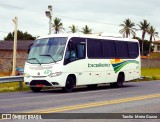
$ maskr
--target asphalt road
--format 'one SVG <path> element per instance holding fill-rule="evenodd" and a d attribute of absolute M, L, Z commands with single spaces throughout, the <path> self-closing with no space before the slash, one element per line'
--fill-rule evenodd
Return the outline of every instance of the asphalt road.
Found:
<path fill-rule="evenodd" d="M 87 87 L 77 88 L 71 93 L 64 93 L 59 89 L 48 90 L 42 91 L 38 93 L 34 93 L 30 91 L 25 92 L 5 93 L 0 93 L 0 113 L 160 113 L 160 81 L 148 81 L 146 82 L 128 82 L 124 84 L 124 87 L 116 89 L 111 88 L 107 85 L 98 86 L 97 89 L 91 90 L 90 91 Z M 83 120 L 76 120 L 76 122 L 79 121 L 81 122 Z M 73 120 L 64 120 L 67 121 L 75 121 Z M 159 121 L 155 119 L 151 121 Z M 100 121 L 106 121 L 104 119 Z M 92 120 L 86 120 L 90 122 Z M 56 120 L 59 121 L 64 121 L 62 120 Z M 44 120 L 47 121 L 51 121 L 49 120 Z"/>

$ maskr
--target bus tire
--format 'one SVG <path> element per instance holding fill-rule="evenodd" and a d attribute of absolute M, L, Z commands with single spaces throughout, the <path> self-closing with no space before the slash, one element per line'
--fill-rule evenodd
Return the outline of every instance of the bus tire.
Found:
<path fill-rule="evenodd" d="M 119 73 L 117 80 L 117 82 L 113 83 L 110 84 L 111 87 L 115 88 L 119 88 L 123 86 L 124 78 L 124 76 L 120 74 Z"/>
<path fill-rule="evenodd" d="M 42 89 L 42 87 L 30 87 L 33 92 L 40 92 Z"/>
<path fill-rule="evenodd" d="M 67 92 L 68 93 L 73 91 L 74 89 L 75 82 L 73 78 L 72 77 L 68 77 L 66 81 L 65 87 L 62 88 L 63 93 L 64 92 Z"/>
<path fill-rule="evenodd" d="M 93 84 L 92 85 L 88 85 L 86 86 L 90 89 L 94 89 L 97 88 L 97 84 Z"/>

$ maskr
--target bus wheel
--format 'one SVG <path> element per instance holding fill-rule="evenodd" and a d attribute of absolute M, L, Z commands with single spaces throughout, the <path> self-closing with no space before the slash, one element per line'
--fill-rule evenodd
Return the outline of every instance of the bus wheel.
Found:
<path fill-rule="evenodd" d="M 72 77 L 68 77 L 66 81 L 66 83 L 65 87 L 62 88 L 63 91 L 69 93 L 67 92 L 72 92 L 74 88 L 75 83 Z"/>
<path fill-rule="evenodd" d="M 42 87 L 30 87 L 33 92 L 40 92 L 42 89 Z"/>
<path fill-rule="evenodd" d="M 119 88 L 123 86 L 124 78 L 123 76 L 119 74 L 117 80 L 117 82 L 113 83 L 110 84 L 111 87 L 115 88 Z"/>
<path fill-rule="evenodd" d="M 90 89 L 94 89 L 97 88 L 97 84 L 93 84 L 92 85 L 88 85 L 86 86 Z"/>

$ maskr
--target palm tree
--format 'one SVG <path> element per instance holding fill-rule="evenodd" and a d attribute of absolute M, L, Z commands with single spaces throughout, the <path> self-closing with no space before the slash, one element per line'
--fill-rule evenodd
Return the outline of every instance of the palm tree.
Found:
<path fill-rule="evenodd" d="M 122 36 L 127 38 L 132 34 L 134 36 L 137 34 L 133 31 L 135 31 L 135 28 L 133 28 L 135 25 L 136 24 L 130 21 L 132 20 L 129 19 L 125 19 L 127 20 L 123 21 L 124 23 L 120 25 L 120 26 L 124 27 L 118 32 L 121 32 L 119 33 L 124 35 Z"/>
<path fill-rule="evenodd" d="M 93 29 L 90 29 L 86 24 L 85 27 L 83 27 L 81 32 L 85 34 L 91 34 L 92 30 Z"/>
<path fill-rule="evenodd" d="M 140 24 L 138 24 L 139 27 L 142 32 L 142 45 L 141 50 L 142 52 L 141 53 L 143 57 L 143 46 L 145 35 L 148 31 L 150 26 L 150 23 L 147 22 L 147 20 L 142 20 L 144 21 L 140 22 Z"/>
<path fill-rule="evenodd" d="M 53 28 L 55 32 L 55 34 L 59 33 L 60 31 L 64 30 L 63 25 L 63 23 L 61 23 L 61 19 L 60 19 L 56 17 L 53 22 Z"/>
<path fill-rule="evenodd" d="M 70 32 L 74 33 L 78 32 L 78 26 L 72 25 L 68 27 L 72 30 Z"/>
<path fill-rule="evenodd" d="M 151 25 L 148 31 L 148 34 L 150 34 L 150 40 L 149 53 L 150 55 L 151 49 L 152 39 L 153 37 L 155 42 L 155 37 L 158 37 L 158 32 L 156 32 L 156 29 L 152 26 Z"/>

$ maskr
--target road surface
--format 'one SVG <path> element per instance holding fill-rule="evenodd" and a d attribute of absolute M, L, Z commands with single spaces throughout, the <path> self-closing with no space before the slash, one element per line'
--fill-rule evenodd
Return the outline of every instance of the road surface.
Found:
<path fill-rule="evenodd" d="M 45 90 L 38 93 L 34 93 L 30 91 L 25 92 L 5 93 L 0 93 L 0 113 L 73 113 L 73 115 L 76 113 L 132 113 L 160 113 L 160 81 L 147 81 L 145 82 L 128 82 L 124 84 L 124 87 L 116 89 L 110 88 L 109 85 L 102 85 L 93 90 L 89 90 L 87 87 L 77 88 L 71 93 L 64 93 L 60 90 L 62 89 Z M 154 121 L 158 121 L 156 118 L 151 120 Z M 68 119 L 64 121 L 75 121 L 73 120 L 68 120 Z M 45 120 L 46 122 L 51 121 L 49 120 Z M 89 118 L 96 118 L 95 116 Z M 81 122 L 83 120 L 76 120 Z M 102 121 L 106 121 L 103 118 Z M 92 120 L 86 120 L 90 122 Z M 0 120 L 3 121 L 8 121 L 6 120 Z M 60 119 L 56 121 L 61 121 Z M 116 121 L 118 120 L 113 120 Z M 127 121 L 129 120 L 124 120 Z"/>

